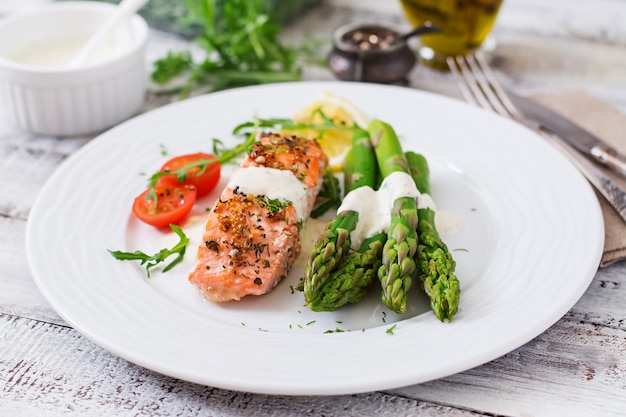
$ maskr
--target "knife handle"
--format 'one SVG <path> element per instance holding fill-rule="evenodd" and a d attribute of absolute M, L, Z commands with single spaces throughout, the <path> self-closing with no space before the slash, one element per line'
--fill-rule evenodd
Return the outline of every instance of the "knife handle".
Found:
<path fill-rule="evenodd" d="M 626 175 L 626 159 L 617 153 L 614 149 L 609 146 L 603 145 L 599 145 L 591 148 L 591 153 L 597 160 L 606 165 L 620 172 L 624 175 Z"/>
<path fill-rule="evenodd" d="M 600 169 L 584 156 L 570 146 L 561 138 L 553 134 L 546 133 L 542 135 L 547 138 L 551 143 L 565 155 L 611 205 L 626 223 L 626 192 L 622 189 Z"/>

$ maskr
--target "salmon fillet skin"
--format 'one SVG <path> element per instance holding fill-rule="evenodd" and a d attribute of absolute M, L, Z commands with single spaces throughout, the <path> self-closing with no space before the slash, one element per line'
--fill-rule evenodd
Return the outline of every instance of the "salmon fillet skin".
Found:
<path fill-rule="evenodd" d="M 318 141 L 271 133 L 261 135 L 230 180 L 209 214 L 203 235 L 203 243 L 198 247 L 196 262 L 188 277 L 189 281 L 203 293 L 206 299 L 218 303 L 241 299 L 248 295 L 261 295 L 271 292 L 281 280 L 286 277 L 301 249 L 300 230 L 304 221 L 309 215 L 322 184 L 323 174 L 328 161 Z"/>

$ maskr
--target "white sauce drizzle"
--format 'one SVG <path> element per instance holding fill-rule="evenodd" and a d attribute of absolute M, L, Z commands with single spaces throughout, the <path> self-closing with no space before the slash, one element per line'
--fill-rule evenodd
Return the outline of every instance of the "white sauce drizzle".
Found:
<path fill-rule="evenodd" d="M 417 209 L 429 208 L 435 212 L 435 223 L 440 235 L 449 235 L 457 232 L 461 226 L 460 219 L 451 213 L 438 210 L 430 194 L 419 194 L 411 175 L 401 172 L 394 172 L 385 178 L 381 184 L 380 188 L 376 191 L 369 187 L 361 187 L 348 193 L 338 209 L 338 213 L 346 211 L 353 211 L 359 214 L 357 226 L 350 236 L 352 249 L 358 249 L 364 240 L 379 232 L 386 232 L 389 227 L 391 219 L 390 213 L 396 200 L 402 197 L 412 197 L 417 199 Z"/>
<path fill-rule="evenodd" d="M 299 220 L 304 220 L 308 215 L 308 207 L 307 188 L 291 171 L 262 167 L 249 166 L 249 167 L 238 169 L 231 178 L 228 184 L 228 188 L 234 189 L 238 187 L 238 191 L 242 193 L 256 195 L 263 195 L 271 199 L 291 202 L 296 210 Z"/>
<path fill-rule="evenodd" d="M 359 248 L 363 240 L 379 232 L 388 230 L 391 218 L 390 213 L 394 203 L 398 198 L 405 197 L 412 197 L 416 198 L 420 195 L 411 176 L 406 173 L 400 172 L 393 172 L 384 179 L 380 187 L 376 191 L 369 187 L 361 187 L 354 190 L 347 194 L 338 210 L 338 213 L 349 210 L 357 212 L 359 216 L 357 226 L 351 234 L 351 247 L 355 249 Z"/>
<path fill-rule="evenodd" d="M 346 195 L 337 211 L 340 213 L 346 211 L 358 212 L 358 220 L 356 228 L 350 233 L 351 245 L 351 249 L 358 249 L 363 241 L 376 233 L 387 230 L 390 222 L 389 210 L 386 207 L 386 203 L 375 190 L 368 186 L 363 186 L 351 191 Z"/>
<path fill-rule="evenodd" d="M 437 208 L 435 203 L 431 196 L 429 194 L 425 193 L 424 194 L 420 194 L 418 197 L 417 207 L 418 209 L 429 208 L 434 211 L 437 212 Z"/>

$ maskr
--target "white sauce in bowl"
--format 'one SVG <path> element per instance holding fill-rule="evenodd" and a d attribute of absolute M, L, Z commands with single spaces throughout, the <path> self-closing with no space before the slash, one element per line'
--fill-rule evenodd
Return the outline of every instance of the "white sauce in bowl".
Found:
<path fill-rule="evenodd" d="M 77 56 L 82 47 L 87 43 L 89 37 L 72 37 L 68 38 L 56 38 L 42 39 L 28 44 L 6 55 L 5 58 L 16 63 L 43 67 L 56 68 L 64 67 L 68 66 L 75 56 Z M 111 43 L 103 42 L 91 55 L 85 64 L 94 64 L 107 61 L 116 56 L 119 52 Z"/>

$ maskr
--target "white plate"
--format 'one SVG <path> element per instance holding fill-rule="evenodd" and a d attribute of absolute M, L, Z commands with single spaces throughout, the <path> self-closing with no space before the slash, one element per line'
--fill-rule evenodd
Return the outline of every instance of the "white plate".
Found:
<path fill-rule="evenodd" d="M 311 82 L 250 87 L 202 96 L 149 112 L 106 132 L 79 150 L 57 170 L 40 194 L 30 214 L 27 230 L 27 252 L 34 279 L 47 300 L 69 324 L 95 343 L 129 361 L 164 374 L 207 385 L 256 393 L 325 395 L 364 392 L 416 384 L 460 372 L 494 359 L 533 339 L 564 315 L 584 293 L 597 269 L 603 245 L 603 224 L 598 202 L 587 182 L 569 163 L 532 132 L 516 124 L 453 100 L 405 88 L 351 83 Z M 375 290 L 363 303 L 332 313 L 314 313 L 305 308 L 301 293 L 291 291 L 303 271 L 297 266 L 272 294 L 221 305 L 209 303 L 185 280 L 196 249 L 191 247 L 185 263 L 164 274 L 154 269 L 151 280 L 136 263 L 116 261 L 106 249 L 153 252 L 178 240 L 142 224 L 131 217 L 131 200 L 145 187 L 146 175 L 157 170 L 165 159 L 162 148 L 172 155 L 211 149 L 211 138 L 221 138 L 228 146 L 235 143 L 230 130 L 240 122 L 259 117 L 288 117 L 325 89 L 355 102 L 368 116 L 388 121 L 397 131 L 405 147 L 422 153 L 430 160 L 432 194 L 441 209 L 455 213 L 464 224 L 460 232 L 445 238 L 455 257 L 462 290 L 460 309 L 452 323 L 438 322 L 416 287 L 408 314 L 398 317 L 381 307 Z M 209 206 L 217 196 L 217 191 L 200 205 Z M 186 229 L 195 236 L 199 227 Z"/>

